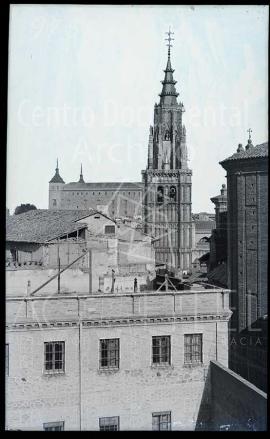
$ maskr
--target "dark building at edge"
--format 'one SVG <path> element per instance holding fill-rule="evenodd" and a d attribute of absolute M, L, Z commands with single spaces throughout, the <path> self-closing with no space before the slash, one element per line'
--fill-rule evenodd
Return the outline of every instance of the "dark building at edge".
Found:
<path fill-rule="evenodd" d="M 228 287 L 232 290 L 230 306 L 233 312 L 230 324 L 230 340 L 229 367 L 266 392 L 267 382 L 267 301 L 268 288 L 267 277 L 268 255 L 268 142 L 255 146 L 254 147 L 250 137 L 245 148 L 239 143 L 237 152 L 220 163 L 227 172 L 227 273 Z"/>

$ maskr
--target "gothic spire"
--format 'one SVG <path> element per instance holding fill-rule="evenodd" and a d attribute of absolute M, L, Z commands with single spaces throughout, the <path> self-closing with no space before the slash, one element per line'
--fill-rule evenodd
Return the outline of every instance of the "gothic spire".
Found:
<path fill-rule="evenodd" d="M 169 36 L 164 40 L 168 41 L 168 57 L 166 69 L 164 70 L 165 74 L 164 80 L 162 81 L 161 81 L 163 85 L 162 91 L 159 96 L 160 96 L 160 102 L 161 104 L 170 105 L 177 104 L 177 100 L 176 98 L 180 94 L 176 92 L 175 85 L 178 82 L 174 80 L 173 76 L 174 70 L 172 69 L 170 56 L 171 54 L 170 50 L 172 46 L 171 41 L 174 40 L 171 36 L 171 35 L 175 34 L 169 30 L 170 31 L 165 33 Z"/>
<path fill-rule="evenodd" d="M 82 164 L 81 163 L 81 167 L 80 176 L 79 183 L 86 183 L 84 181 L 82 168 Z"/>
<path fill-rule="evenodd" d="M 55 172 L 55 174 L 53 178 L 51 179 L 49 183 L 65 183 L 63 179 L 61 177 L 59 173 L 58 158 L 57 159 L 56 167 Z"/>

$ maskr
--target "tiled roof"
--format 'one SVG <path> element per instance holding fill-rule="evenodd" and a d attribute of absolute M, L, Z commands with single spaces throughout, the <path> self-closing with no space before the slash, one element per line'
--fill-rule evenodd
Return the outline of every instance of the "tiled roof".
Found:
<path fill-rule="evenodd" d="M 64 181 L 59 174 L 56 173 L 53 178 L 48 182 L 50 183 L 65 183 Z"/>
<path fill-rule="evenodd" d="M 53 239 L 86 227 L 85 223 L 76 223 L 76 220 L 94 214 L 95 210 L 58 210 L 36 209 L 38 210 L 33 210 L 17 215 L 12 215 L 6 218 L 6 241 L 39 243 L 46 242 Z"/>
<path fill-rule="evenodd" d="M 261 144 L 254 147 L 250 147 L 249 149 L 234 153 L 233 155 L 227 158 L 220 162 L 220 164 L 233 160 L 246 159 L 259 158 L 268 157 L 268 142 L 266 142 Z"/>
<path fill-rule="evenodd" d="M 63 189 L 66 190 L 78 189 L 81 190 L 104 190 L 108 189 L 115 190 L 129 190 L 127 189 L 134 190 L 141 190 L 143 186 L 143 183 L 139 182 L 97 182 L 85 183 L 75 182 L 71 182 L 67 184 L 66 184 Z"/>
<path fill-rule="evenodd" d="M 197 282 L 203 282 L 207 281 L 207 273 L 203 273 L 198 271 L 199 272 L 194 272 L 186 279 L 184 279 L 184 283 L 189 284 L 191 284 Z"/>

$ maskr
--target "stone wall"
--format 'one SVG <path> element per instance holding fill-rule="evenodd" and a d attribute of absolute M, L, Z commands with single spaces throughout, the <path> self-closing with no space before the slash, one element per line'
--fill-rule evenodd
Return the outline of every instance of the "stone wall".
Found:
<path fill-rule="evenodd" d="M 95 183 L 94 186 L 87 184 L 79 185 L 80 187 L 70 184 L 64 185 L 61 191 L 61 209 L 88 209 L 90 208 L 97 209 L 99 205 L 107 206 L 109 216 L 114 218 L 127 216 L 128 217 L 141 216 L 142 212 L 141 204 L 142 202 L 142 188 L 140 187 L 140 183 L 127 183 L 133 187 L 129 187 L 121 186 L 119 182 L 120 189 L 112 189 L 109 182 L 106 186 L 106 183 Z M 53 208 L 51 201 L 48 208 Z"/>
<path fill-rule="evenodd" d="M 152 293 L 133 295 L 71 296 L 20 298 L 7 299 L 7 327 L 6 341 L 9 345 L 9 374 L 6 380 L 6 429 L 43 430 L 43 423 L 65 421 L 65 430 L 99 430 L 99 417 L 120 416 L 120 430 L 152 430 L 152 412 L 171 411 L 172 430 L 194 430 L 200 408 L 210 361 L 217 358 L 226 366 L 228 361 L 228 292 L 208 290 L 200 292 Z M 65 341 L 65 373 L 48 375 L 44 374 L 44 341 Z M 99 341 L 103 338 L 120 338 L 120 367 L 116 370 L 103 370 L 99 368 Z M 184 334 L 201 333 L 203 338 L 203 363 L 192 367 L 184 364 Z M 171 336 L 171 363 L 163 366 L 152 365 L 152 336 Z"/>
<path fill-rule="evenodd" d="M 51 320 L 59 318 L 66 319 L 77 319 L 79 314 L 80 318 L 89 319 L 99 319 L 108 318 L 112 316 L 126 318 L 131 315 L 131 318 L 145 316 L 149 317 L 159 315 L 172 317 L 173 321 L 178 315 L 185 320 L 200 321 L 208 320 L 208 315 L 214 315 L 209 319 L 212 320 L 219 314 L 218 320 L 222 319 L 223 313 L 225 320 L 230 315 L 229 306 L 229 295 L 228 290 L 189 290 L 178 292 L 156 292 L 138 293 L 134 295 L 129 293 L 123 294 L 102 294 L 74 295 L 70 294 L 66 295 L 50 295 L 48 292 L 38 293 L 38 296 L 8 298 L 6 313 L 6 320 L 11 323 L 20 316 L 19 320 L 27 318 L 32 319 L 38 319 L 38 321 Z M 44 287 L 45 291 L 48 289 Z"/>

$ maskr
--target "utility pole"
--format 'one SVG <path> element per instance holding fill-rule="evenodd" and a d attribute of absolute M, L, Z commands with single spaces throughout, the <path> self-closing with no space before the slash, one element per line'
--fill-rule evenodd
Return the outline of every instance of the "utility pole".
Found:
<path fill-rule="evenodd" d="M 59 238 L 58 241 L 58 294 L 60 294 L 60 253 Z"/>
<path fill-rule="evenodd" d="M 89 294 L 92 294 L 92 252 L 93 251 L 89 250 Z"/>
<path fill-rule="evenodd" d="M 165 289 L 167 293 L 168 290 L 168 275 L 166 272 L 165 277 Z"/>
<path fill-rule="evenodd" d="M 57 273 L 48 280 L 40 286 L 30 293 L 30 296 L 33 296 L 36 292 L 40 290 L 49 283 L 58 277 L 58 273 Z M 60 275 L 78 261 L 83 258 L 85 257 L 85 253 L 84 253 L 81 255 L 73 261 L 67 266 L 60 270 L 59 276 Z"/>
<path fill-rule="evenodd" d="M 114 293 L 114 289 L 115 279 L 115 271 L 116 270 L 112 269 L 112 282 L 111 293 Z"/>

